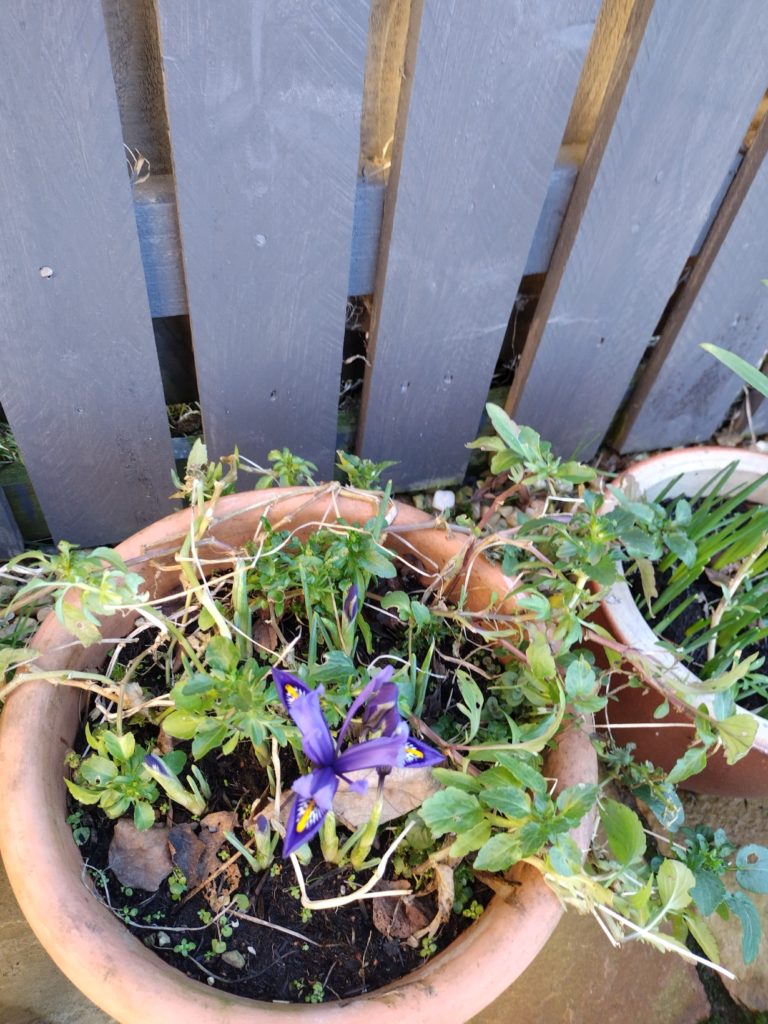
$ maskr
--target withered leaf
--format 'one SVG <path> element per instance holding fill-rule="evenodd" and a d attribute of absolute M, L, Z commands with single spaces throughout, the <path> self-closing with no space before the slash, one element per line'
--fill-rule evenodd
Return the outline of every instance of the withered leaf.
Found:
<path fill-rule="evenodd" d="M 142 889 L 149 892 L 156 892 L 163 881 L 171 872 L 173 867 L 168 847 L 168 828 L 163 825 L 156 825 L 149 830 L 139 831 L 130 819 L 121 819 L 116 822 L 108 856 L 109 866 L 123 886 Z"/>
<path fill-rule="evenodd" d="M 406 939 L 422 931 L 429 926 L 431 915 L 425 904 L 425 897 L 411 895 L 397 896 L 378 898 L 372 901 L 372 921 L 375 928 L 389 938 Z M 380 883 L 378 889 L 407 889 L 409 884 L 405 881 Z"/>
<path fill-rule="evenodd" d="M 217 855 L 225 840 L 224 833 L 234 827 L 236 816 L 234 812 L 223 811 L 211 813 L 201 820 L 199 833 L 194 824 L 186 823 L 171 828 L 168 838 L 172 854 L 173 862 L 183 873 L 190 889 L 202 884 L 220 865 Z"/>
<path fill-rule="evenodd" d="M 421 806 L 424 801 L 439 789 L 439 784 L 432 778 L 431 768 L 395 768 L 386 776 L 384 784 L 384 799 L 381 819 L 382 823 L 398 818 Z M 365 779 L 368 783 L 368 790 L 363 794 L 351 791 L 348 784 L 342 780 L 334 800 L 333 809 L 339 821 L 348 828 L 355 829 L 369 820 L 377 796 L 378 776 L 376 769 L 350 773 L 354 780 Z"/>

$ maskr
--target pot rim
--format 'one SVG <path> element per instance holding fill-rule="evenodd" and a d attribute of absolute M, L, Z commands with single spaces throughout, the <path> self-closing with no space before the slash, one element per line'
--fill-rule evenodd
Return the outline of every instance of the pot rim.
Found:
<path fill-rule="evenodd" d="M 124 1024 L 167 1024 L 170 1014 L 182 1014 L 186 1024 L 251 1024 L 262 1019 L 328 1024 L 365 1020 L 366 1024 L 401 1024 L 404 1010 L 423 1024 L 463 1023 L 494 1000 L 539 953 L 562 916 L 564 908 L 536 870 L 523 865 L 513 901 L 495 895 L 485 913 L 440 955 L 394 984 L 353 999 L 321 1005 L 277 1004 L 235 997 L 191 979 L 163 962 L 84 888 L 80 856 L 65 820 L 65 792 L 61 759 L 66 743 L 65 726 L 76 727 L 78 691 L 33 680 L 10 696 L 0 720 L 0 852 L 19 905 L 51 958 L 88 998 Z M 550 770 L 565 785 L 597 779 L 596 758 L 587 735 L 580 729 L 565 730 L 549 760 Z M 187 509 L 164 518 L 129 538 L 116 549 L 128 560 L 143 551 L 149 572 L 154 553 L 185 532 L 192 513 Z M 253 495 L 273 500 L 275 512 L 292 502 L 305 505 L 311 487 L 240 493 L 218 500 L 217 513 L 230 522 L 263 513 Z M 442 545 L 441 565 L 447 564 L 463 541 L 448 536 L 428 514 L 395 502 L 398 523 L 414 525 L 407 544 Z M 38 649 L 51 649 L 70 637 L 51 614 L 38 631 Z M 589 847 L 595 818 L 588 815 L 572 834 L 584 852 Z M 496 593 L 507 580 L 496 567 L 480 563 L 479 578 L 491 567 Z M 45 741 L 29 747 L 33 728 L 40 728 Z M 76 656 L 82 662 L 95 657 L 81 648 Z M 29 807 L 33 815 L 20 828 Z"/>
<path fill-rule="evenodd" d="M 734 460 L 741 463 L 731 478 L 734 483 L 743 483 L 768 473 L 768 454 L 747 449 L 713 446 L 700 446 L 663 452 L 631 464 L 621 475 L 616 485 L 623 489 L 628 483 L 645 494 L 650 490 L 661 490 L 669 481 L 682 474 L 683 478 L 673 494 L 686 494 L 685 478 L 697 474 L 696 490 L 702 485 L 701 477 L 714 475 Z M 664 671 L 662 678 L 648 680 L 665 696 L 672 698 L 677 705 L 695 712 L 695 707 L 671 687 L 665 687 L 665 677 L 674 683 L 703 688 L 696 700 L 714 714 L 715 696 L 704 688 L 706 684 L 662 645 L 638 608 L 627 582 L 613 584 L 602 602 L 602 609 L 614 633 Z M 753 747 L 768 753 L 768 720 L 740 707 L 739 711 L 756 719 L 758 726 Z M 768 504 L 768 485 L 760 488 L 764 503 Z"/>

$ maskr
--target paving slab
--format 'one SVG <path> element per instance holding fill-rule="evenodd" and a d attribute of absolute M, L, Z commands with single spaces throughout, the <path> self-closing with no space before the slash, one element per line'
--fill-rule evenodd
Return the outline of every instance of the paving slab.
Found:
<path fill-rule="evenodd" d="M 753 1011 L 768 1012 L 768 895 L 752 894 L 750 896 L 761 918 L 763 939 L 760 951 L 755 961 L 746 968 L 741 957 L 741 926 L 733 914 L 727 922 L 713 915 L 710 923 L 720 948 L 722 963 L 738 976 L 736 980 L 724 979 L 724 983 L 731 996 L 740 1004 Z M 730 841 L 739 847 L 751 843 L 768 846 L 768 800 L 740 800 L 686 794 L 683 801 L 688 825 L 705 824 L 724 828 Z"/>
<path fill-rule="evenodd" d="M 694 967 L 672 954 L 665 954 L 639 942 L 631 942 L 615 950 L 591 916 L 568 912 L 564 917 L 546 947 L 514 984 L 487 1009 L 473 1019 L 472 1024 L 627 1024 L 698 1024 L 710 1017 L 710 1005 Z"/>

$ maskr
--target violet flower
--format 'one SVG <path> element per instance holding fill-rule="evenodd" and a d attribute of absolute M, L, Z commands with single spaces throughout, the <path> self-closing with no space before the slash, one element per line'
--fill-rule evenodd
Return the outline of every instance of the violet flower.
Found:
<path fill-rule="evenodd" d="M 343 613 L 347 622 L 351 622 L 356 617 L 359 607 L 359 592 L 357 584 L 352 584 L 349 588 L 343 602 Z"/>
<path fill-rule="evenodd" d="M 304 752 L 315 767 L 311 772 L 298 778 L 291 787 L 296 795 L 288 820 L 282 855 L 288 856 L 316 835 L 332 805 L 341 778 L 356 792 L 366 792 L 367 781 L 347 779 L 347 773 L 372 768 L 383 769 L 433 763 L 442 759 L 438 753 L 410 738 L 396 708 L 396 685 L 391 683 L 392 668 L 385 669 L 371 680 L 351 705 L 342 725 L 335 744 L 320 705 L 321 686 L 312 691 L 298 677 L 275 667 L 271 672 L 280 699 L 299 730 Z M 353 717 L 362 706 L 372 699 L 375 709 L 369 716 L 369 724 L 376 717 L 383 734 L 375 738 L 352 744 L 342 751 L 341 746 Z M 394 687 L 396 723 L 391 713 L 391 690 L 385 686 Z M 391 732 L 385 731 L 389 725 L 395 725 Z"/>

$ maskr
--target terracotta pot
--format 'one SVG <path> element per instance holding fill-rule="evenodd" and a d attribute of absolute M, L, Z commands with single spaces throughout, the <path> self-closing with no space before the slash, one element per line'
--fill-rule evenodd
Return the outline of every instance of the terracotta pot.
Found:
<path fill-rule="evenodd" d="M 82 882 L 83 864 L 65 820 L 64 754 L 74 741 L 81 704 L 79 691 L 30 680 L 9 698 L 0 721 L 0 849 L 16 898 L 43 946 L 63 972 L 98 1006 L 124 1024 L 162 1024 L 183 1020 L 187 1024 L 251 1024 L 263 1020 L 402 1024 L 404 1019 L 430 1024 L 467 1021 L 500 994 L 540 952 L 561 917 L 562 907 L 535 870 L 523 866 L 512 901 L 496 896 L 480 919 L 444 952 L 403 980 L 369 995 L 339 1003 L 292 1006 L 252 1001 L 229 995 L 192 980 L 161 961 L 93 896 Z M 336 518 L 336 508 L 349 523 L 364 523 L 377 507 L 375 497 L 329 497 L 328 491 L 297 489 L 241 493 L 219 501 L 211 534 L 217 543 L 238 546 L 252 536 L 261 515 L 286 528 L 310 529 L 309 524 Z M 437 526 L 430 517 L 409 506 L 393 503 L 389 519 L 395 521 L 386 541 L 428 572 L 442 569 L 464 549 L 466 537 Z M 191 520 L 188 509 L 163 519 L 125 541 L 117 550 L 143 574 L 154 597 L 172 591 L 179 577 L 168 569 Z M 597 780 L 595 754 L 584 732 L 574 728 L 563 733 L 548 761 L 547 775 L 560 779 L 560 786 Z M 33 645 L 43 652 L 38 662 L 49 668 L 91 668 L 105 660 L 104 644 L 87 650 L 69 645 L 70 638 L 52 615 L 41 626 Z M 506 595 L 510 583 L 497 568 L 477 558 L 466 581 L 469 605 L 477 610 L 486 607 L 492 595 Z M 126 617 L 110 622 L 104 634 L 113 637 L 127 634 L 131 623 Z M 574 835 L 585 851 L 591 838 L 592 820 L 585 820 Z M 221 550 L 208 542 L 207 558 Z"/>
<path fill-rule="evenodd" d="M 768 455 L 748 450 L 719 447 L 694 447 L 660 454 L 632 465 L 621 477 L 619 486 L 652 499 L 672 480 L 680 476 L 680 481 L 669 491 L 669 497 L 691 496 L 734 460 L 740 463 L 727 484 L 729 489 L 752 481 L 768 472 Z M 637 756 L 669 769 L 693 739 L 694 729 L 676 726 L 692 721 L 693 711 L 666 688 L 662 680 L 657 689 L 670 700 L 672 709 L 669 715 L 657 723 L 652 712 L 661 702 L 658 692 L 651 689 L 622 689 L 618 699 L 609 703 L 606 713 L 611 724 L 641 723 L 645 727 L 616 729 L 615 738 L 622 744 L 633 742 L 637 747 Z M 637 607 L 627 584 L 621 583 L 612 588 L 601 608 L 604 623 L 617 639 L 642 653 L 650 662 L 664 670 L 668 679 L 700 687 L 702 691 L 697 701 L 712 709 L 714 697 L 706 692 L 706 684 L 687 669 L 659 642 Z M 721 751 L 711 758 L 705 770 L 685 781 L 685 788 L 698 792 L 723 796 L 768 797 L 768 720 L 753 715 L 759 724 L 754 748 L 736 764 L 729 766 Z M 753 492 L 756 501 L 768 504 L 768 484 Z"/>

